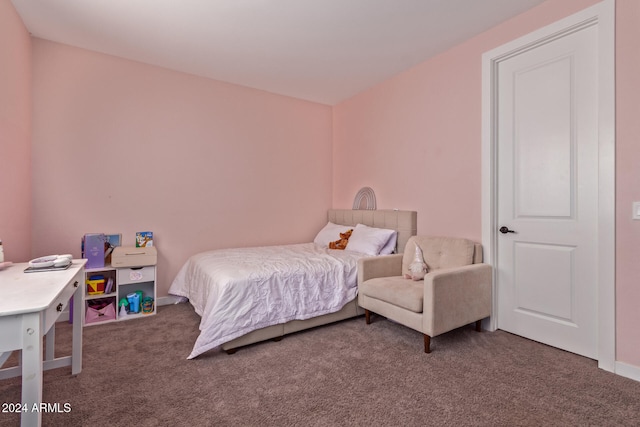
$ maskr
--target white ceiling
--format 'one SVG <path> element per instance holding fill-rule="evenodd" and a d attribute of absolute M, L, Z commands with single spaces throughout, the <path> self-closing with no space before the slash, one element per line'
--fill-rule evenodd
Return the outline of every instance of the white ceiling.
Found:
<path fill-rule="evenodd" d="M 461 42 L 541 3 L 546 0 L 11 0 L 29 31 L 36 37 L 206 77 L 325 104 L 334 105 Z"/>

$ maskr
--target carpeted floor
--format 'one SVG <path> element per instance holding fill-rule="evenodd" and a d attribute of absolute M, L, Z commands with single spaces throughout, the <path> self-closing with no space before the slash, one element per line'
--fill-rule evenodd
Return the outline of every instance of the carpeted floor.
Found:
<path fill-rule="evenodd" d="M 199 318 L 188 303 L 160 307 L 157 316 L 84 328 L 83 372 L 73 378 L 68 367 L 44 373 L 44 402 L 71 405 L 70 413 L 44 413 L 43 426 L 178 426 L 423 426 L 427 425 L 512 426 L 640 426 L 640 383 L 598 369 L 595 361 L 540 344 L 501 331 L 476 333 L 471 325 L 432 339 L 432 354 L 423 354 L 421 334 L 377 316 L 369 327 L 361 317 L 288 336 L 278 343 L 271 341 L 243 348 L 233 355 L 213 350 L 194 360 L 186 360 L 197 335 Z M 0 403 L 20 401 L 20 378 L 0 381 Z M 56 330 L 60 356 L 70 352 L 70 324 L 62 323 Z M 0 413 L 0 426 L 19 426 L 19 415 Z"/>

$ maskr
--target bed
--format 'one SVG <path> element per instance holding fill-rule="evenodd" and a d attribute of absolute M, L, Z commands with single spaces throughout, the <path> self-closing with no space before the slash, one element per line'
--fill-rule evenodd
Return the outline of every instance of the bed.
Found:
<path fill-rule="evenodd" d="M 289 245 L 226 249 L 203 252 L 190 257 L 180 270 L 169 289 L 170 294 L 187 298 L 200 318 L 200 333 L 188 358 L 192 359 L 207 351 L 218 348 L 232 354 L 237 348 L 269 339 L 278 340 L 287 334 L 357 316 L 365 313 L 357 304 L 357 264 L 359 258 L 375 256 L 375 250 L 370 250 L 370 240 L 366 240 L 362 251 L 329 249 L 321 236 L 324 231 L 326 240 L 328 229 L 338 240 L 337 226 L 354 229 L 353 240 L 348 241 L 355 249 L 365 236 L 379 237 L 382 231 L 394 230 L 395 241 L 386 242 L 383 252 L 405 247 L 407 240 L 417 231 L 417 213 L 413 211 L 387 210 L 349 210 L 333 209 L 328 211 L 327 224 L 318 234 L 314 242 Z"/>

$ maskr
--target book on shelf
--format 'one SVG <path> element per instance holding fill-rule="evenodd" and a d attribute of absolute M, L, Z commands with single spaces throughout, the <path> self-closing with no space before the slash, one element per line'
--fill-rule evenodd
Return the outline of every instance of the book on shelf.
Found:
<path fill-rule="evenodd" d="M 84 235 L 83 244 L 83 257 L 87 259 L 86 268 L 102 268 L 105 264 L 105 235 L 102 233 L 89 233 Z"/>

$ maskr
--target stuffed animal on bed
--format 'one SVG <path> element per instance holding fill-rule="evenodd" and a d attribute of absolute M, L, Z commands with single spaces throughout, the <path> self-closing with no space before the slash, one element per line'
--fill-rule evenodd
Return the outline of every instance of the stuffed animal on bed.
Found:
<path fill-rule="evenodd" d="M 344 250 L 348 244 L 348 240 L 351 235 L 353 231 L 351 228 L 344 233 L 339 233 L 340 237 L 340 239 L 329 243 L 329 248 L 331 249 L 335 249 Z"/>

